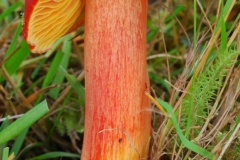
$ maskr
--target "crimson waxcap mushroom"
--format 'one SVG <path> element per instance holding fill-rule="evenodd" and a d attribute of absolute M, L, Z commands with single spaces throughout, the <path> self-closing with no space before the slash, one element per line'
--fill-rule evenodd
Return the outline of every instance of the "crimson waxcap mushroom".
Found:
<path fill-rule="evenodd" d="M 40 54 L 49 50 L 56 40 L 61 37 L 65 35 L 78 28 L 82 24 L 84 23 L 84 14 L 85 0 L 25 0 L 24 22 L 23 27 L 23 37 L 28 43 L 32 52 Z"/>

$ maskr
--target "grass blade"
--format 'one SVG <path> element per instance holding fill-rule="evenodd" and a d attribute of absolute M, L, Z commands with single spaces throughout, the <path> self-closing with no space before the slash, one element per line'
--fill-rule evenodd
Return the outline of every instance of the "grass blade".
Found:
<path fill-rule="evenodd" d="M 5 147 L 7 148 L 4 148 L 2 158 L 2 160 L 8 160 L 9 151 L 9 147 Z"/>
<path fill-rule="evenodd" d="M 172 13 L 174 14 L 170 14 L 165 20 L 166 23 L 173 19 L 175 14 L 176 15 L 177 15 L 181 12 L 187 7 L 183 5 L 179 5 L 175 7 Z"/>
<path fill-rule="evenodd" d="M 45 99 L 44 101 L 39 104 L 35 107 L 30 110 L 21 117 L 15 121 L 2 131 L 0 133 L 0 144 L 4 143 L 10 140 L 18 135 L 22 132 L 27 128 L 29 127 L 35 122 L 39 119 L 49 111 L 46 101 Z"/>
<path fill-rule="evenodd" d="M 157 99 L 158 103 L 161 104 L 162 107 L 170 114 L 170 118 L 173 124 L 180 139 L 184 146 L 193 151 L 196 153 L 197 153 L 209 159 L 213 159 L 214 158 L 214 154 L 195 144 L 187 139 L 183 134 L 181 130 L 173 110 L 171 106 L 167 103 L 159 99 Z"/>
<path fill-rule="evenodd" d="M 84 105 L 85 103 L 85 90 L 83 86 L 82 87 L 81 83 L 79 83 L 75 76 L 69 74 L 63 69 L 65 68 L 60 67 L 65 76 L 70 84 L 71 84 L 72 88 L 76 91 L 80 98 L 80 104 Z"/>
<path fill-rule="evenodd" d="M 0 15 L 0 22 L 7 16 L 12 13 L 15 9 L 21 6 L 23 6 L 23 3 L 21 2 L 17 2 L 15 3 L 7 9 L 2 13 Z"/>
<path fill-rule="evenodd" d="M 18 135 L 11 149 L 10 154 L 14 153 L 14 155 L 18 155 L 19 152 L 22 146 L 25 139 L 26 135 L 28 131 L 28 127 L 27 129 L 23 131 L 23 132 Z"/>
<path fill-rule="evenodd" d="M 53 79 L 57 72 L 61 62 L 64 55 L 65 54 L 61 51 L 57 51 L 57 52 L 50 67 L 44 80 L 42 85 L 42 89 L 48 86 L 53 80 Z M 39 102 L 42 98 L 42 94 L 41 94 L 38 99 L 36 103 L 40 103 Z"/>
<path fill-rule="evenodd" d="M 225 53 L 225 52 L 227 48 L 227 36 L 225 23 L 222 15 L 220 20 L 221 24 L 221 42 L 220 49 L 222 54 Z"/>
<path fill-rule="evenodd" d="M 20 43 L 20 47 L 9 59 L 8 58 L 4 64 L 5 67 L 8 73 L 11 75 L 16 72 L 19 67 L 24 60 L 28 55 L 30 52 L 28 45 L 25 41 L 23 41 Z M 0 78 L 0 82 L 4 81 L 4 79 L 1 75 Z"/>
<path fill-rule="evenodd" d="M 79 154 L 75 154 L 64 152 L 48 152 L 48 153 L 41 155 L 40 156 L 29 159 L 27 160 L 39 160 L 48 159 L 60 157 L 76 158 L 80 158 L 80 155 Z"/>
<path fill-rule="evenodd" d="M 53 61 L 48 71 L 43 83 L 42 88 L 47 87 L 50 83 L 51 85 L 51 83 L 53 79 L 56 74 L 59 67 L 64 54 L 62 51 L 58 51 L 55 56 Z"/>
<path fill-rule="evenodd" d="M 63 44 L 62 52 L 63 50 L 64 55 L 62 59 L 62 61 L 60 65 L 66 70 L 68 66 L 71 52 L 71 41 L 68 39 L 71 39 L 71 36 L 70 35 L 66 36 L 65 36 Z M 60 69 L 59 67 L 56 75 L 52 82 L 52 84 L 58 84 L 60 86 L 62 85 L 64 79 L 64 75 L 63 72 L 60 71 Z M 57 99 L 59 95 L 61 87 L 56 87 L 56 88 L 51 89 L 49 92 L 49 96 L 55 99 Z"/>
<path fill-rule="evenodd" d="M 17 41 L 22 30 L 22 23 L 21 22 L 19 23 L 13 38 L 12 42 L 9 47 L 9 48 L 6 53 L 5 55 L 5 59 L 7 56 L 10 56 L 8 55 L 14 51 L 15 48 L 16 50 L 17 45 Z"/>

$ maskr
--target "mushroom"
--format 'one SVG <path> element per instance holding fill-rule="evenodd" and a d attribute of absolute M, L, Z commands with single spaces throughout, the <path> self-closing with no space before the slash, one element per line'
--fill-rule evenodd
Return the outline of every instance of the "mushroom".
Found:
<path fill-rule="evenodd" d="M 105 160 L 122 159 L 135 160 L 141 158 L 147 158 L 148 145 L 150 136 L 150 130 L 151 126 L 150 119 L 149 102 L 143 92 L 149 88 L 146 69 L 146 20 L 147 0 L 89 0 L 86 2 L 85 33 L 85 75 L 86 99 L 84 141 L 82 153 L 82 160 L 99 159 Z"/>
<path fill-rule="evenodd" d="M 148 154 L 151 126 L 151 116 L 149 99 L 145 96 L 144 91 L 149 90 L 149 85 L 148 76 L 146 68 L 146 22 L 147 0 L 87 0 L 85 11 L 85 40 L 84 44 L 85 52 L 84 62 L 85 66 L 85 79 L 86 99 L 85 116 L 84 139 L 81 160 L 103 160 L 124 159 L 128 160 L 147 159 Z M 38 53 L 48 50 L 57 38 L 69 32 L 74 28 L 79 25 L 82 19 L 83 11 L 81 4 L 86 4 L 82 1 L 72 0 L 54 0 L 56 1 L 42 0 L 36 1 L 26 0 L 24 37 L 30 45 L 33 52 Z M 47 16 L 50 19 L 46 20 Z M 65 18 L 59 18 L 60 16 Z"/>
<path fill-rule="evenodd" d="M 84 12 L 85 0 L 25 0 L 24 22 L 23 27 L 23 37 L 28 43 L 32 52 L 35 53 L 41 53 L 45 52 L 50 49 L 54 42 L 59 38 L 77 29 L 81 25 L 83 24 L 84 20 Z"/>

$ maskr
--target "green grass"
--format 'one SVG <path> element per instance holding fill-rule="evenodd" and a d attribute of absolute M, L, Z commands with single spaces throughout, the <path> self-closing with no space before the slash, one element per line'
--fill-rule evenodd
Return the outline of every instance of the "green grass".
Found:
<path fill-rule="evenodd" d="M 170 82 L 175 85 L 171 90 L 170 94 L 165 95 L 163 99 L 173 105 L 181 130 L 173 123 L 171 118 L 164 121 L 164 125 L 154 133 L 160 136 L 158 139 L 154 139 L 154 143 L 159 151 L 157 155 L 155 149 L 151 156 L 158 159 L 160 154 L 165 152 L 172 153 L 169 157 L 179 157 L 176 159 L 181 159 L 193 157 L 198 159 L 199 155 L 193 154 L 197 151 L 190 151 L 195 147 L 189 147 L 189 151 L 185 149 L 186 145 L 180 136 L 181 135 L 180 131 L 182 130 L 187 138 L 196 144 L 205 148 L 215 154 L 215 158 L 218 157 L 217 150 L 223 153 L 221 156 L 231 154 L 231 159 L 236 159 L 239 155 L 235 150 L 227 152 L 220 150 L 220 146 L 224 145 L 222 141 L 223 137 L 219 140 L 216 135 L 209 135 L 211 132 L 227 133 L 232 129 L 226 124 L 222 126 L 220 122 L 225 122 L 226 117 L 222 116 L 213 116 L 220 113 L 229 111 L 228 115 L 232 112 L 236 113 L 236 116 L 231 116 L 236 118 L 238 111 L 233 111 L 238 104 L 234 104 L 239 91 L 239 67 L 236 63 L 237 58 L 239 55 L 239 44 L 232 40 L 238 35 L 229 35 L 230 32 L 234 33 L 240 31 L 232 29 L 237 27 L 236 23 L 226 23 L 227 17 L 235 2 L 230 0 L 219 4 L 220 14 L 215 16 L 215 25 L 210 27 L 214 28 L 207 41 L 200 41 L 200 35 L 206 31 L 205 27 L 200 28 L 203 22 L 199 21 L 200 17 L 207 18 L 203 14 L 199 14 L 199 3 L 198 7 L 195 0 L 193 4 L 193 42 L 192 48 L 187 56 L 188 65 L 184 67 L 181 77 L 174 82 Z M 162 69 L 164 73 L 158 72 L 158 68 L 162 68 L 151 62 L 152 64 L 149 75 L 159 73 L 158 77 L 166 77 L 167 68 L 165 66 L 165 71 Z M 233 84 L 236 88 L 236 90 L 228 86 L 230 83 L 229 79 L 230 75 L 235 77 Z M 226 102 L 227 93 L 232 93 L 235 98 L 233 98 L 228 102 Z M 155 86 L 156 80 L 157 74 L 156 76 L 149 76 Z M 236 141 L 236 145 L 232 139 L 231 142 L 233 146 L 239 146 L 239 140 Z M 176 70 L 173 66 L 170 70 L 172 74 Z M 213 140 L 218 140 L 214 142 L 219 145 L 213 146 Z M 181 140 L 174 136 L 174 133 L 178 135 Z M 208 135 L 208 141 L 204 139 L 206 135 Z M 164 87 L 163 82 L 160 87 Z M 183 86 L 180 84 L 185 84 L 186 88 Z M 213 124 L 218 124 L 214 128 Z M 176 138 L 173 142 L 172 137 Z M 162 149 L 163 145 L 167 148 Z M 159 91 L 154 88 L 158 94 Z M 226 91 L 226 95 L 222 93 Z M 215 121 L 212 125 L 211 121 Z M 234 125 L 238 125 L 237 121 Z M 227 138 L 231 138 L 230 134 Z M 233 72 L 234 67 L 236 72 Z M 172 129 L 172 132 L 167 132 Z M 211 160 L 213 157 L 209 157 Z M 230 25 L 235 25 L 234 27 Z"/>

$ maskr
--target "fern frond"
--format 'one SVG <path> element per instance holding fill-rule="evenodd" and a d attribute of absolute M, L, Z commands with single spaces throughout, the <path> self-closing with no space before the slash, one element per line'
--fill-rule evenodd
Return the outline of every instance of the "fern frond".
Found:
<path fill-rule="evenodd" d="M 205 118 L 207 118 L 207 113 L 209 106 L 211 106 L 212 102 L 215 98 L 216 96 L 217 90 L 221 88 L 223 83 L 224 77 L 226 76 L 232 65 L 234 65 L 234 60 L 240 53 L 236 51 L 235 51 L 230 50 L 225 53 L 220 55 L 219 56 L 215 62 L 213 62 L 207 67 L 202 72 L 199 76 L 194 79 L 192 85 L 189 90 L 189 94 L 187 94 L 183 100 L 182 107 L 183 108 L 181 125 L 186 126 L 187 124 L 186 131 L 186 135 L 188 135 L 189 134 L 192 121 L 194 121 L 194 126 L 198 125 L 202 126 L 205 121 Z"/>

